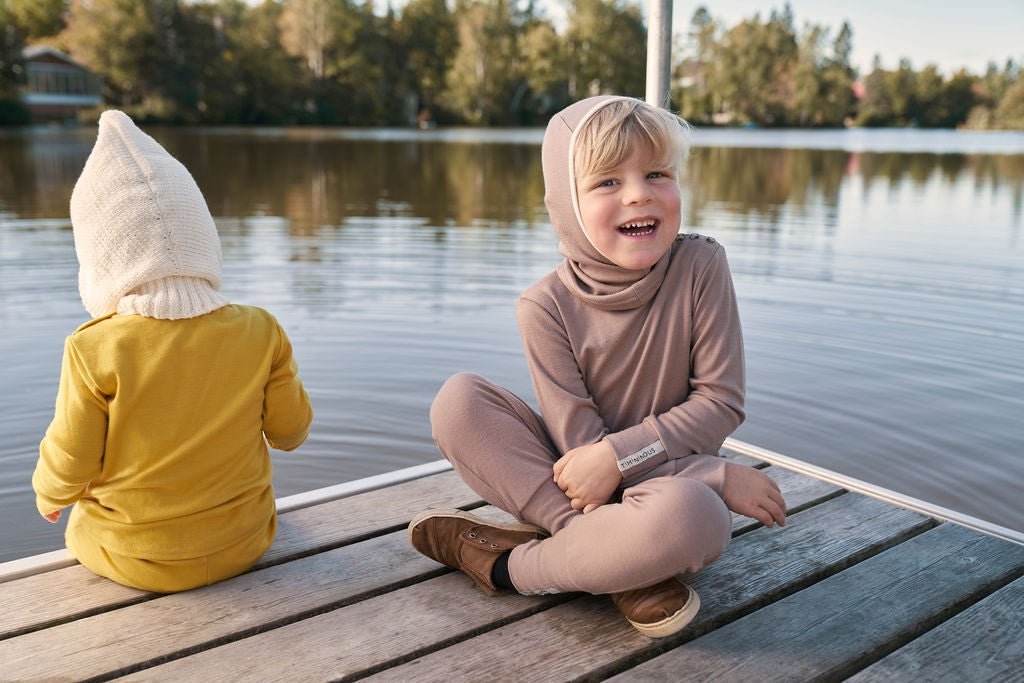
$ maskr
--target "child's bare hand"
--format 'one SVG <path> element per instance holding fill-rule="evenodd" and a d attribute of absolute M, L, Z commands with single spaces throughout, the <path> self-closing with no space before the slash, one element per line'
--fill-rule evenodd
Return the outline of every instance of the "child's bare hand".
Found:
<path fill-rule="evenodd" d="M 52 524 L 57 523 L 61 516 L 61 509 L 56 511 L 48 514 L 40 514 L 44 519 Z"/>
<path fill-rule="evenodd" d="M 784 527 L 786 508 L 785 501 L 776 482 L 759 470 L 733 463 L 726 463 L 725 484 L 723 494 L 724 502 L 731 511 L 755 519 L 767 527 L 772 527 L 775 522 Z"/>
<path fill-rule="evenodd" d="M 601 441 L 570 450 L 553 465 L 554 481 L 570 500 L 571 508 L 587 513 L 606 503 L 622 480 L 613 448 L 607 442 Z"/>

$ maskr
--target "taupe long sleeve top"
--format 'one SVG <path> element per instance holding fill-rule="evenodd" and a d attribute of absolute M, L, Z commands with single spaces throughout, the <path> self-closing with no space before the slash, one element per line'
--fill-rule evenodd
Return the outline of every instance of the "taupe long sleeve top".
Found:
<path fill-rule="evenodd" d="M 557 270 L 525 291 L 517 304 L 518 322 L 540 409 L 554 442 L 561 453 L 605 438 L 612 445 L 625 479 L 650 470 L 665 461 L 695 454 L 716 454 L 723 441 L 744 419 L 744 370 L 742 336 L 734 291 L 724 250 L 718 242 L 696 235 L 680 235 L 668 254 L 664 280 L 646 303 L 626 310 L 608 310 L 567 286 Z"/>
<path fill-rule="evenodd" d="M 744 362 L 742 337 L 735 295 L 724 249 L 715 240 L 694 234 L 680 236 L 652 268 L 641 271 L 624 269 L 605 257 L 589 240 L 583 225 L 575 187 L 573 150 L 577 132 L 596 111 L 622 97 L 594 97 L 569 106 L 549 122 L 542 147 L 545 201 L 564 259 L 553 272 L 526 290 L 517 303 L 517 318 L 540 410 L 559 453 L 605 439 L 613 446 L 625 486 L 669 460 L 690 459 L 673 469 L 703 481 L 721 495 L 724 483 L 724 463 L 713 455 L 744 419 Z"/>

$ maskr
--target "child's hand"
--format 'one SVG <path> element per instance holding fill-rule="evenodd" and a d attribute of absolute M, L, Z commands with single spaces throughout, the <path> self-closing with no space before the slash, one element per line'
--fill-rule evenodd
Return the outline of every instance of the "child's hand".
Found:
<path fill-rule="evenodd" d="M 43 518 L 52 524 L 57 523 L 61 516 L 61 510 L 58 510 L 48 514 L 40 514 Z"/>
<path fill-rule="evenodd" d="M 775 522 L 784 527 L 786 507 L 784 499 L 776 482 L 767 475 L 756 469 L 733 463 L 726 463 L 725 484 L 723 494 L 724 502 L 731 511 L 757 520 L 767 527 L 772 527 Z"/>
<path fill-rule="evenodd" d="M 572 449 L 560 458 L 553 466 L 554 481 L 570 500 L 572 508 L 587 513 L 606 503 L 622 480 L 613 448 L 607 442 L 601 441 L 596 443 Z"/>

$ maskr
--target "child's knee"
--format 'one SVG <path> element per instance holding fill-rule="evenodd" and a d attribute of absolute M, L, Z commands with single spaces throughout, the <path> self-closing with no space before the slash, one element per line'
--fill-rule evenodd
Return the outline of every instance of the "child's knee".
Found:
<path fill-rule="evenodd" d="M 731 517 L 723 501 L 711 488 L 701 482 L 683 477 L 666 477 L 648 482 L 650 488 L 644 495 L 644 533 L 649 535 L 649 546 L 662 557 L 663 562 L 677 566 L 686 571 L 695 571 L 718 558 L 728 545 L 731 535 Z"/>
<path fill-rule="evenodd" d="M 459 372 L 448 379 L 442 386 L 433 400 L 430 411 L 430 421 L 435 441 L 449 433 L 461 431 L 461 426 L 472 420 L 472 413 L 479 404 L 479 397 L 488 381 L 473 372 Z"/>

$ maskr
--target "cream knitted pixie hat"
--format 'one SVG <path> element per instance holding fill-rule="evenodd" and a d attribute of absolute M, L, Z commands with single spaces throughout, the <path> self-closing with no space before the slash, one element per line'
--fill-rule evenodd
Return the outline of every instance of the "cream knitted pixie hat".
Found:
<path fill-rule="evenodd" d="M 79 266 L 79 291 L 86 309 L 94 318 L 113 312 L 165 319 L 179 319 L 200 316 L 229 303 L 218 291 L 221 279 L 221 249 L 214 222 L 198 186 L 185 167 L 133 123 L 125 113 L 111 109 L 100 116 L 98 138 L 71 195 L 70 214 Z"/>

